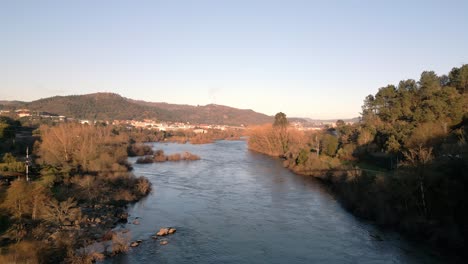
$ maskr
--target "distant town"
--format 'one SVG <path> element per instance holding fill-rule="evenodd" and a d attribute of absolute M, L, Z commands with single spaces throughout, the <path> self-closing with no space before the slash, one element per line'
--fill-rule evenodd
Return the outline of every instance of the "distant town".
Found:
<path fill-rule="evenodd" d="M 173 122 L 149 119 L 137 120 L 103 120 L 77 119 L 73 117 L 68 117 L 46 112 L 34 111 L 24 108 L 20 109 L 12 110 L 0 110 L 0 115 L 8 116 L 14 118 L 21 118 L 33 121 L 43 122 L 47 121 L 60 122 L 77 122 L 83 124 L 100 124 L 126 126 L 128 128 L 139 128 L 158 131 L 192 130 L 195 133 L 205 133 L 209 129 L 216 129 L 220 130 L 233 129 L 244 129 L 248 126 L 242 124 L 238 126 L 234 126 L 217 124 L 193 124 L 189 122 Z M 310 120 L 297 118 L 289 123 L 290 125 L 298 130 L 304 131 L 319 130 L 336 127 L 336 120 Z M 355 123 L 354 119 L 344 123 L 351 125 Z"/>

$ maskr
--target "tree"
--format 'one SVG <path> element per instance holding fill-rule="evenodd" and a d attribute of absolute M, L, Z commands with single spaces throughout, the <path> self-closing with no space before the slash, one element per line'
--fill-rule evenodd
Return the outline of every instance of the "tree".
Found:
<path fill-rule="evenodd" d="M 39 163 L 47 164 L 58 168 L 62 171 L 67 172 L 72 170 L 84 172 L 96 172 L 106 170 L 110 170 L 114 164 L 124 165 L 126 163 L 127 153 L 125 143 L 129 140 L 123 135 L 115 135 L 110 127 L 85 126 L 78 124 L 62 124 L 52 127 L 40 126 L 42 141 L 37 149 L 37 153 L 40 158 Z"/>
<path fill-rule="evenodd" d="M 275 115 L 275 120 L 273 126 L 275 127 L 279 127 L 283 128 L 287 127 L 288 123 L 288 121 L 285 113 L 280 112 Z"/>
<path fill-rule="evenodd" d="M 278 130 L 279 135 L 282 148 L 282 154 L 286 153 L 288 150 L 288 132 L 287 128 L 288 124 L 288 121 L 285 114 L 281 112 L 280 112 L 275 115 L 275 120 L 273 126 L 275 128 Z"/>
<path fill-rule="evenodd" d="M 54 199 L 50 200 L 46 205 L 44 214 L 44 218 L 49 221 L 57 224 L 62 225 L 73 222 L 81 218 L 81 209 L 77 206 L 77 202 L 71 197 L 66 200 L 61 202 Z"/>
<path fill-rule="evenodd" d="M 276 129 L 270 125 L 266 125 L 264 126 L 256 127 L 249 129 L 249 136 L 248 145 L 250 149 L 263 153 L 274 156 L 278 156 L 284 154 L 283 146 L 278 129 Z"/>
<path fill-rule="evenodd" d="M 371 94 L 365 97 L 364 103 L 362 107 L 362 115 L 364 120 L 368 119 L 368 117 L 373 115 L 376 114 L 375 105 L 375 99 L 373 95 Z"/>
<path fill-rule="evenodd" d="M 411 122 L 413 119 L 413 113 L 414 109 L 418 106 L 417 103 L 416 92 L 417 94 L 417 84 L 415 80 L 409 79 L 400 82 L 398 86 L 397 95 L 398 99 L 396 103 L 399 115 L 397 120 L 401 120 L 407 122 Z"/>
<path fill-rule="evenodd" d="M 386 151 L 389 153 L 396 153 L 400 150 L 401 146 L 397 139 L 396 139 L 394 135 L 391 135 L 385 144 L 386 148 Z"/>
<path fill-rule="evenodd" d="M 374 133 L 369 129 L 364 127 L 363 129 L 362 127 L 357 138 L 357 144 L 361 146 L 369 143 L 373 141 L 375 137 L 375 133 Z"/>
<path fill-rule="evenodd" d="M 449 85 L 453 87 L 458 88 L 460 84 L 459 85 L 459 80 L 460 68 L 455 67 L 449 72 L 448 76 L 450 81 L 449 80 Z"/>
<path fill-rule="evenodd" d="M 34 219 L 38 219 L 43 212 L 44 210 L 44 204 L 49 198 L 49 189 L 41 182 L 30 183 L 31 189 L 30 188 L 31 206 L 31 218 Z"/>
<path fill-rule="evenodd" d="M 438 76 L 432 71 L 424 71 L 421 75 L 419 83 L 420 88 L 421 92 L 422 98 L 425 99 L 429 98 L 434 92 L 439 90 L 441 89 L 440 80 Z"/>
<path fill-rule="evenodd" d="M 426 217 L 428 216 L 428 212 L 426 200 L 425 189 L 425 176 L 424 178 L 426 166 L 433 160 L 432 147 L 427 148 L 420 146 L 414 149 L 410 149 L 403 153 L 408 163 L 412 166 L 418 168 L 418 179 L 422 205 L 423 209 L 424 216 Z"/>
<path fill-rule="evenodd" d="M 296 159 L 296 165 L 301 165 L 305 163 L 308 159 L 308 158 L 310 151 L 309 151 L 305 149 L 301 149 L 299 152 L 298 157 Z"/>
<path fill-rule="evenodd" d="M 460 69 L 459 78 L 459 85 L 458 89 L 460 93 L 465 94 L 463 93 L 468 93 L 468 64 L 464 64 Z"/>
<path fill-rule="evenodd" d="M 380 118 L 384 121 L 392 122 L 396 120 L 399 113 L 396 111 L 397 91 L 396 87 L 393 85 L 388 85 L 388 86 L 380 88 L 376 95 L 375 94 L 375 99 L 374 103 L 377 108 L 377 113 Z"/>
<path fill-rule="evenodd" d="M 9 164 L 9 163 L 13 163 L 17 161 L 15 157 L 10 153 L 5 153 L 3 157 L 3 162 Z"/>
<path fill-rule="evenodd" d="M 449 74 L 449 85 L 457 89 L 461 94 L 468 93 L 468 64 L 466 64 L 459 68 L 453 68 Z"/>
<path fill-rule="evenodd" d="M 20 219 L 26 215 L 30 215 L 32 219 L 38 219 L 40 215 L 43 210 L 43 204 L 48 198 L 48 192 L 45 186 L 44 186 L 39 182 L 27 182 L 23 180 L 15 180 L 8 189 L 7 192 L 6 198 L 2 206 L 10 211 L 10 212 L 15 218 Z"/>
<path fill-rule="evenodd" d="M 25 214 L 30 212 L 31 206 L 31 202 L 30 204 L 31 197 L 29 194 L 29 190 L 30 186 L 26 181 L 22 180 L 17 180 L 12 182 L 10 187 L 8 188 L 5 200 L 2 206 L 10 211 L 10 212 L 15 218 L 19 219 Z"/>
<path fill-rule="evenodd" d="M 11 118 L 0 115 L 0 153 L 11 151 L 12 151 L 18 148 L 18 146 L 16 143 L 16 133 L 17 129 L 22 125 L 19 122 L 12 119 Z"/>
<path fill-rule="evenodd" d="M 14 129 L 10 124 L 2 122 L 0 122 L 0 140 L 8 139 L 13 138 L 15 134 Z"/>
<path fill-rule="evenodd" d="M 338 148 L 338 138 L 334 136 L 329 134 L 325 134 L 322 138 L 321 143 L 322 149 L 322 153 L 323 153 L 331 157 L 334 157 Z"/>

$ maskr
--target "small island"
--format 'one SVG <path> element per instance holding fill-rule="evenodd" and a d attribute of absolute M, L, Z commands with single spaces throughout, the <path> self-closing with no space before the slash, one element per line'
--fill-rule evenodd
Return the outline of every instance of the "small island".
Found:
<path fill-rule="evenodd" d="M 167 155 L 165 154 L 163 150 L 157 150 L 154 155 L 147 155 L 143 157 L 141 157 L 137 159 L 136 163 L 140 164 L 149 163 L 159 162 L 174 161 L 189 161 L 200 160 L 200 156 L 193 154 L 189 152 L 183 152 L 182 154 L 178 153 Z"/>

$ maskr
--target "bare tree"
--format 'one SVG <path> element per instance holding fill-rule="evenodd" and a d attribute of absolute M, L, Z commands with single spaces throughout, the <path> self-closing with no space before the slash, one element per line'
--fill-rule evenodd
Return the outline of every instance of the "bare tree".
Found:
<path fill-rule="evenodd" d="M 74 198 L 68 198 L 67 200 L 60 202 L 54 199 L 50 200 L 46 205 L 46 209 L 44 213 L 44 218 L 49 221 L 60 225 L 64 225 L 68 222 L 72 222 L 81 218 L 81 209 L 77 206 L 77 202 L 72 199 Z"/>
<path fill-rule="evenodd" d="M 426 148 L 420 145 L 414 149 L 410 149 L 403 153 L 406 159 L 409 164 L 417 168 L 418 172 L 418 179 L 421 199 L 424 215 L 427 219 L 428 211 L 425 196 L 425 187 L 424 183 L 425 179 L 424 175 L 425 175 L 426 166 L 433 160 L 432 147 Z"/>

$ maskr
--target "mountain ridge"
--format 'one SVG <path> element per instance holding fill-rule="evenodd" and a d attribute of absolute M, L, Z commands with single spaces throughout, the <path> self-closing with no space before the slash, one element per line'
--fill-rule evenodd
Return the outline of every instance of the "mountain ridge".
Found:
<path fill-rule="evenodd" d="M 101 93 L 79 95 L 55 96 L 29 102 L 13 101 L 1 101 L 2 108 L 14 110 L 20 108 L 26 108 L 34 111 L 47 112 L 79 119 L 104 120 L 129 120 L 156 119 L 160 121 L 181 122 L 216 124 L 227 125 L 253 125 L 273 122 L 273 117 L 247 109 L 242 109 L 221 105 L 210 104 L 202 106 L 198 106 L 177 104 L 172 104 L 164 102 L 149 102 L 127 98 L 115 93 Z"/>
<path fill-rule="evenodd" d="M 127 98 L 116 93 L 104 92 L 76 95 L 54 96 L 40 99 L 29 102 L 14 100 L 0 100 L 0 109 L 17 110 L 15 109 L 25 108 L 35 111 L 45 112 L 79 119 L 102 120 L 132 120 L 155 119 L 160 121 L 179 122 L 187 122 L 197 124 L 244 125 L 255 125 L 274 122 L 274 117 L 248 109 L 241 109 L 223 105 L 213 104 L 201 105 L 175 104 L 164 102 L 152 102 Z M 299 117 L 288 117 L 290 122 L 309 123 L 334 122 L 341 118 L 331 119 L 322 119 Z M 350 118 L 341 120 L 355 122 L 359 118 Z"/>

